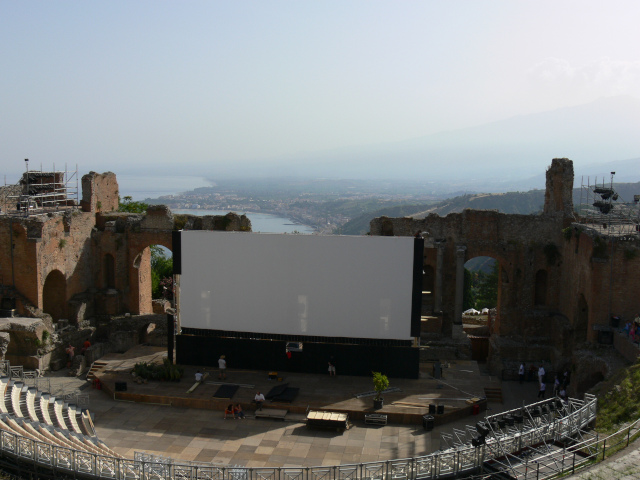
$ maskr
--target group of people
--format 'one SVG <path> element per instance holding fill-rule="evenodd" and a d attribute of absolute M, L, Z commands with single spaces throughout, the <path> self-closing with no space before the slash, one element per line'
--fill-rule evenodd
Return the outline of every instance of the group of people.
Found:
<path fill-rule="evenodd" d="M 70 342 L 65 351 L 67 355 L 68 362 L 66 367 L 70 367 L 72 365 L 75 355 L 75 348 Z M 91 347 L 91 341 L 87 338 L 83 343 L 80 353 L 83 356 L 87 350 Z"/>
<path fill-rule="evenodd" d="M 570 376 L 568 368 L 564 373 L 561 380 L 556 374 L 555 376 L 553 386 L 553 396 L 557 396 L 564 400 L 567 396 L 566 389 L 569 384 Z M 547 386 L 545 381 L 546 371 L 542 363 L 537 370 L 538 385 L 539 383 L 538 398 L 545 399 Z M 524 363 L 521 363 L 518 371 L 519 377 L 519 382 L 522 383 L 525 379 L 525 367 Z M 531 364 L 530 373 L 535 372 L 535 366 Z"/>
<path fill-rule="evenodd" d="M 224 419 L 226 420 L 228 415 L 235 419 L 244 419 L 245 415 L 243 411 L 240 403 L 236 403 L 238 404 L 229 404 L 226 409 L 224 415 Z"/>
<path fill-rule="evenodd" d="M 246 417 L 244 412 L 240 403 L 230 404 L 226 407 L 224 415 L 224 419 L 227 419 L 228 416 L 235 419 L 245 419 Z M 262 405 L 265 400 L 264 396 L 259 390 L 254 398 L 254 402 L 256 405 L 256 410 L 262 410 Z"/>
<path fill-rule="evenodd" d="M 624 325 L 623 332 L 628 336 L 631 341 L 635 343 L 640 344 L 640 313 L 635 318 L 633 322 L 629 321 Z"/>

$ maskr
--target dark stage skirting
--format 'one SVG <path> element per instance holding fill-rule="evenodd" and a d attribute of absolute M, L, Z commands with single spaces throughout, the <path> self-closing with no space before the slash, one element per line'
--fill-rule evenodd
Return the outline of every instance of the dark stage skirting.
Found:
<path fill-rule="evenodd" d="M 216 392 L 214 393 L 213 397 L 218 398 L 226 398 L 231 399 L 235 394 L 240 387 L 237 385 L 230 385 L 226 384 L 220 386 Z"/>
<path fill-rule="evenodd" d="M 332 357 L 338 375 L 370 376 L 372 371 L 379 371 L 391 377 L 417 379 L 419 375 L 419 349 L 411 347 L 382 346 L 304 342 L 302 352 L 291 352 L 290 359 L 286 354 L 286 341 L 282 340 L 251 339 L 190 335 L 182 335 L 176 336 L 176 356 L 178 364 L 217 367 L 219 357 L 225 354 L 229 370 L 237 369 L 307 373 L 328 373 L 328 362 Z"/>

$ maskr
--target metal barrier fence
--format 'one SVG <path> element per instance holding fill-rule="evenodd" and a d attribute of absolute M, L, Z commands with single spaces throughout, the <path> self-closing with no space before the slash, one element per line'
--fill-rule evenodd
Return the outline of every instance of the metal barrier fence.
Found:
<path fill-rule="evenodd" d="M 489 437 L 486 445 L 475 447 L 468 445 L 413 458 L 324 467 L 271 468 L 193 465 L 118 458 L 82 452 L 29 439 L 4 430 L 0 432 L 0 447 L 3 455 L 11 457 L 25 465 L 50 468 L 66 474 L 120 480 L 330 480 L 397 480 L 434 479 L 479 471 L 485 462 L 528 446 L 532 446 L 542 438 L 561 440 L 576 435 L 596 418 L 596 396 L 585 396 L 585 401 L 570 399 L 565 416 L 560 417 L 551 429 L 549 424 L 533 424 L 519 432 L 499 439 L 500 448 L 493 448 L 498 440 Z"/>

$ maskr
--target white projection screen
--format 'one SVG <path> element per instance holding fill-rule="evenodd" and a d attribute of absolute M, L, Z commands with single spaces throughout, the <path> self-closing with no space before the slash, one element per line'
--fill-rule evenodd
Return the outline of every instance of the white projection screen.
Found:
<path fill-rule="evenodd" d="M 264 234 L 242 232 L 182 231 L 180 235 L 180 323 L 183 328 L 289 335 L 411 340 L 412 297 L 414 277 L 414 241 L 413 237 L 336 236 Z"/>

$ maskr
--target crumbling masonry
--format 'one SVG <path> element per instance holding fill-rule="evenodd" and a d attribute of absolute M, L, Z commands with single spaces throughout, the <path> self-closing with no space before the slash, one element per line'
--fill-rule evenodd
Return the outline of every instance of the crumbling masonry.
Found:
<path fill-rule="evenodd" d="M 115 174 L 92 172 L 82 177 L 82 198 L 80 208 L 66 208 L 25 217 L 21 212 L 6 212 L 0 218 L 0 308 L 5 314 L 44 319 L 24 327 L 7 318 L 0 326 L 0 330 L 12 332 L 5 356 L 13 363 L 38 368 L 48 368 L 38 358 L 37 347 L 43 339 L 43 331 L 53 332 L 55 323 L 63 319 L 71 325 L 79 325 L 87 319 L 129 313 L 133 315 L 153 313 L 151 294 L 150 258 L 150 245 L 161 245 L 172 250 L 172 230 L 179 229 L 251 231 L 251 223 L 246 217 L 231 213 L 224 216 L 208 216 L 174 215 L 166 206 L 151 206 L 145 214 L 118 213 L 118 185 Z M 23 341 L 25 336 L 32 337 L 30 341 Z"/>
<path fill-rule="evenodd" d="M 494 257 L 499 263 L 498 300 L 497 316 L 490 326 L 488 365 L 495 374 L 515 370 L 520 363 L 544 362 L 556 371 L 576 361 L 576 353 L 584 342 L 597 343 L 606 331 L 605 342 L 611 344 L 613 332 L 610 327 L 611 314 L 632 320 L 640 309 L 640 262 L 637 236 L 622 238 L 603 237 L 574 219 L 572 195 L 574 177 L 572 160 L 553 159 L 546 173 L 546 187 L 544 211 L 537 215 L 514 215 L 488 211 L 467 210 L 441 217 L 433 213 L 423 219 L 382 217 L 374 219 L 370 226 L 372 235 L 412 236 L 419 232 L 425 237 L 423 291 L 429 292 L 423 306 L 425 315 L 432 315 L 441 337 L 450 337 L 455 324 L 461 324 L 463 299 L 464 265 L 466 261 L 478 256 Z"/>

